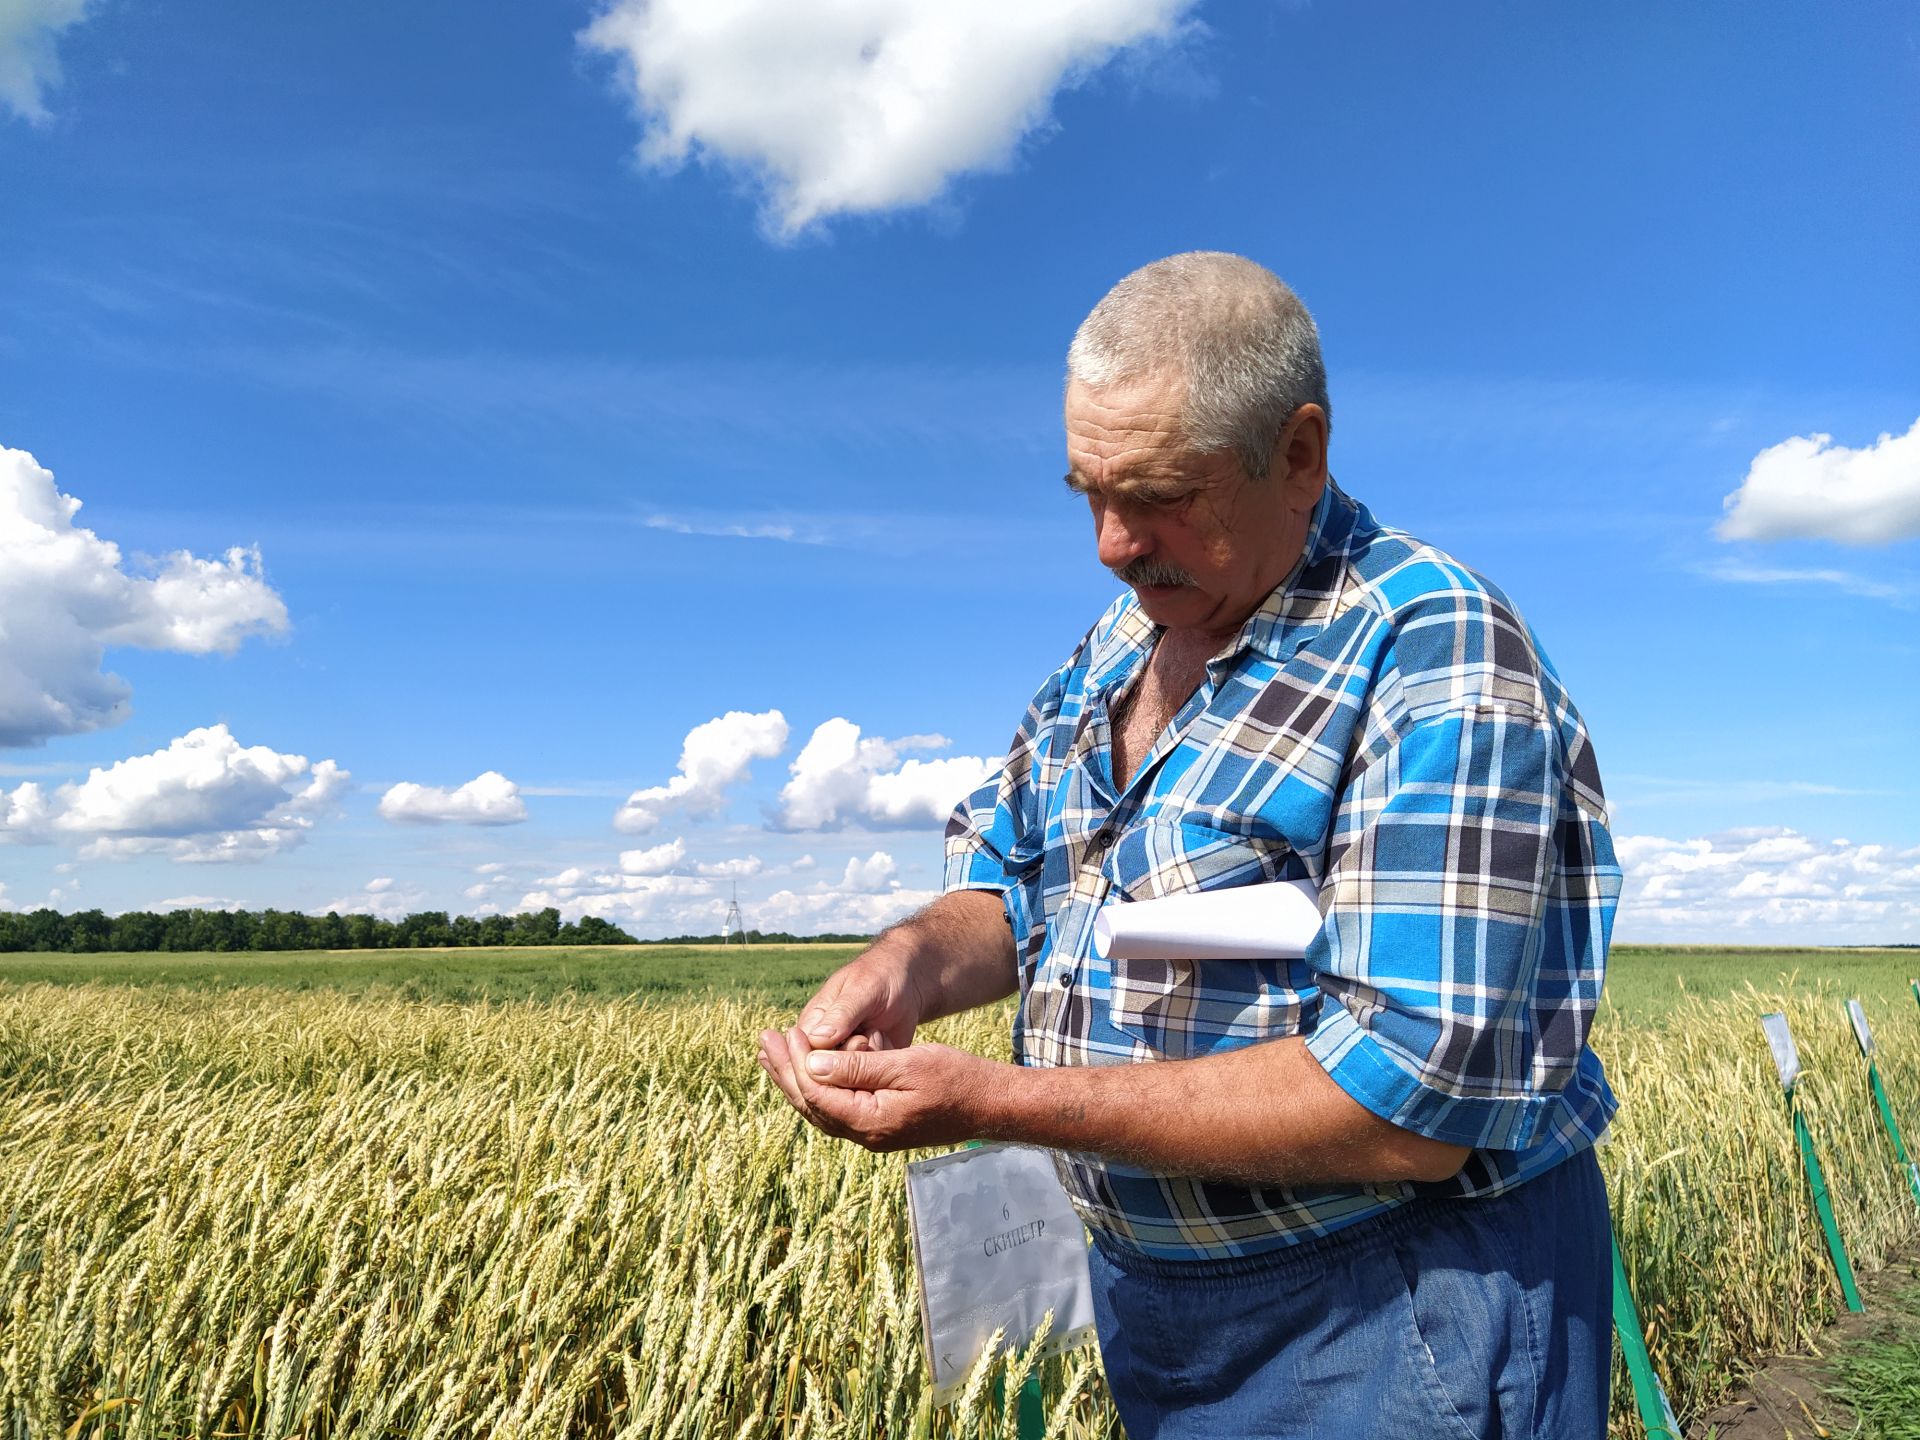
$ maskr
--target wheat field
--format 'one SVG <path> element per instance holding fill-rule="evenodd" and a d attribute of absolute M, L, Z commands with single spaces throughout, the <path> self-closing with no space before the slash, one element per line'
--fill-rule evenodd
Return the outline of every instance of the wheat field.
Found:
<path fill-rule="evenodd" d="M 813 1133 L 793 1116 L 752 1062 L 752 1036 L 784 1014 L 759 1001 L 657 1002 L 587 999 L 466 1004 L 338 993 L 28 984 L 0 988 L 0 1428 L 5 1437 L 238 1436 L 1011 1437 L 1015 1429 L 983 1367 L 960 1405 L 935 1412 L 927 1402 L 899 1157 L 876 1157 Z M 1805 1343 L 1838 1299 L 1755 1015 L 1787 1009 L 1810 1071 L 1803 1090 L 1856 1265 L 1870 1271 L 1920 1220 L 1877 1129 L 1836 989 L 1795 984 L 1789 992 L 1684 1001 L 1654 1026 L 1616 1022 L 1596 1037 L 1623 1105 L 1602 1160 L 1653 1351 L 1684 1420 L 1721 1395 L 1744 1358 Z M 1117 1436 L 1094 1356 L 1088 1351 L 1041 1365 L 1049 1437 Z M 1920 1007 L 1892 988 L 1866 995 L 1896 1106 L 1920 1099 Z M 996 1010 L 933 1027 L 940 1039 L 1004 1057 L 1007 1017 Z M 1622 1374 L 1616 1384 L 1615 1435 L 1637 1434 Z"/>

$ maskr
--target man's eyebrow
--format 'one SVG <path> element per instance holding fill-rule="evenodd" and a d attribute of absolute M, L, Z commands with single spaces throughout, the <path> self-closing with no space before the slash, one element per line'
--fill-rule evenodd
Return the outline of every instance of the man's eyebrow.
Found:
<path fill-rule="evenodd" d="M 1124 496 L 1135 496 L 1151 500 L 1181 498 L 1199 488 L 1200 483 L 1178 466 L 1148 462 L 1115 479 L 1105 488 Z M 1077 469 L 1071 469 L 1062 477 L 1065 488 L 1077 495 L 1085 495 L 1100 487 Z"/>

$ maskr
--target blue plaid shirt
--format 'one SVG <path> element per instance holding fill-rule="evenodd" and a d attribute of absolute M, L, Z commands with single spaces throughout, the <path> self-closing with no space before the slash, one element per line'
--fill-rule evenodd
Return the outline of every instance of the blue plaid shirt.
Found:
<path fill-rule="evenodd" d="M 946 887 L 1000 891 L 1017 945 L 1020 995 L 1013 1045 L 1021 1065 L 1113 1064 L 1211 1055 L 1270 1038 L 1301 1034 L 1325 1071 L 1365 1108 L 1409 1130 L 1473 1149 L 1463 1170 L 1448 1182 L 1255 1188 L 1156 1172 L 1092 1154 L 1059 1153 L 1060 1175 L 1085 1222 L 1151 1255 L 1198 1258 L 1258 1253 L 1358 1222 L 1419 1194 L 1492 1195 L 1527 1180 L 1596 1141 L 1616 1105 L 1588 1042 L 1620 883 L 1595 759 L 1583 723 L 1531 630 L 1499 589 L 1435 548 L 1378 523 L 1366 508 L 1329 484 L 1295 569 L 1207 666 L 1205 678 L 1123 789 L 1112 774 L 1113 712 L 1142 671 L 1158 630 L 1127 591 L 1036 695 L 1000 769 L 957 808 L 947 830 Z M 1317 885 L 1324 926 L 1303 960 L 1102 961 L 1093 953 L 1093 919 L 1104 904 L 1301 877 Z"/>

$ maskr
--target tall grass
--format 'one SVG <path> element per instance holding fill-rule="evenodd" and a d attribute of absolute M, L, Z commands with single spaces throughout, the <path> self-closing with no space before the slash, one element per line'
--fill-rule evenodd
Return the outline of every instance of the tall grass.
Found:
<path fill-rule="evenodd" d="M 0 1435 L 30 1436 L 997 1436 L 1013 1433 L 982 1372 L 958 1410 L 928 1407 L 899 1157 L 878 1158 L 814 1134 L 793 1116 L 752 1064 L 751 1036 L 775 1014 L 756 1001 L 666 1005 L 619 1000 L 464 1005 L 336 994 L 32 985 L 0 990 Z M 1653 1349 L 1684 1414 L 1717 1398 L 1742 1357 L 1802 1343 L 1834 1307 L 1834 1289 L 1755 1016 L 1762 1007 L 1789 1010 L 1809 1068 L 1806 1099 L 1856 1262 L 1867 1268 L 1920 1225 L 1878 1133 L 1834 992 L 1685 1002 L 1664 1025 L 1600 1036 L 1624 1109 L 1602 1158 Z M 1078 1440 L 1117 1433 L 1093 1356 L 1084 1353 L 1043 1367 L 1050 1435 Z M 1901 994 L 1869 996 L 1895 1101 L 1920 1098 L 1920 1009 Z M 1005 1014 L 996 1011 L 937 1027 L 948 1042 L 1005 1055 Z M 1614 1428 L 1629 1434 L 1624 1388 Z"/>

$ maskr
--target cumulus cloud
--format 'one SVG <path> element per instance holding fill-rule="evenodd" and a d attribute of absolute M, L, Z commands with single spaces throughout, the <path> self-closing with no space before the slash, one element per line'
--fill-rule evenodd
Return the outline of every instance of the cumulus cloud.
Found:
<path fill-rule="evenodd" d="M 162 911 L 184 909 L 237 911 L 241 908 L 239 902 L 223 897 L 196 895 L 183 895 L 160 900 L 154 908 Z"/>
<path fill-rule="evenodd" d="M 685 860 L 686 850 L 684 840 L 677 838 L 670 842 L 645 848 L 625 851 L 619 857 L 619 867 L 622 874 L 647 876 L 667 874 L 679 868 Z"/>
<path fill-rule="evenodd" d="M 670 813 L 693 817 L 717 814 L 725 809 L 728 789 L 747 778 L 753 760 L 777 757 L 785 748 L 789 734 L 786 718 L 778 709 L 760 713 L 732 711 L 695 727 L 686 735 L 676 773 L 665 785 L 635 790 L 615 815 L 615 828 L 626 833 L 646 833 Z"/>
<path fill-rule="evenodd" d="M 570 921 L 589 914 L 624 926 L 651 926 L 658 931 L 718 931 L 728 905 L 710 879 L 675 874 L 641 875 L 570 867 L 556 875 L 542 878 L 513 908 L 519 912 L 555 907 Z"/>
<path fill-rule="evenodd" d="M 492 826 L 520 823 L 529 818 L 517 785 L 498 772 L 490 770 L 454 789 L 403 782 L 391 786 L 380 799 L 377 812 L 390 822 L 408 824 L 458 824 Z"/>
<path fill-rule="evenodd" d="M 192 730 L 164 749 L 92 769 L 85 780 L 49 790 L 32 781 L 0 794 L 0 839 L 36 844 L 64 839 L 90 841 L 81 853 L 87 859 L 116 859 L 157 853 L 180 861 L 207 862 L 260 859 L 300 844 L 319 813 L 333 805 L 351 777 L 331 759 L 312 764 L 303 755 L 278 753 L 265 746 L 242 747 L 224 724 Z"/>
<path fill-rule="evenodd" d="M 319 914 L 331 912 L 343 915 L 363 914 L 386 920 L 396 921 L 427 907 L 427 896 L 422 890 L 401 887 L 393 877 L 378 877 L 369 881 L 360 891 L 337 898 L 313 912 Z"/>
<path fill-rule="evenodd" d="M 1752 943 L 1870 943 L 1920 940 L 1920 848 L 1904 850 L 1840 839 L 1822 842 L 1783 826 L 1733 830 L 1709 837 L 1676 839 L 1654 836 L 1622 837 L 1615 846 L 1626 877 L 1616 931 L 1622 939 Z"/>
<path fill-rule="evenodd" d="M 876 851 L 867 858 L 851 857 L 847 862 L 839 889 L 845 893 L 882 894 L 899 887 L 897 864 L 891 855 L 881 851 Z"/>
<path fill-rule="evenodd" d="M 1904 435 L 1881 434 L 1873 444 L 1858 449 L 1836 444 L 1828 433 L 1793 437 L 1756 455 L 1741 486 L 1724 500 L 1726 512 L 1716 531 L 1723 540 L 1827 539 L 1855 545 L 1882 544 L 1920 536 L 1920 422 L 1918 418 Z"/>
<path fill-rule="evenodd" d="M 130 689 L 122 679 L 103 670 L 104 650 L 116 645 L 198 654 L 230 653 L 249 636 L 285 632 L 288 612 L 264 577 L 258 550 L 234 548 L 218 559 L 201 559 L 181 550 L 130 573 L 117 545 L 74 523 L 82 502 L 57 490 L 53 476 L 26 452 L 0 447 L 0 745 L 36 745 L 53 736 L 80 733 L 118 724 L 129 714 Z"/>
<path fill-rule="evenodd" d="M 56 46 L 60 33 L 83 18 L 89 6 L 89 0 L 0 0 L 0 102 L 21 118 L 33 123 L 43 123 L 50 117 L 45 104 L 45 93 L 59 84 L 61 73 Z"/>
<path fill-rule="evenodd" d="M 614 57 L 644 128 L 638 155 L 649 166 L 672 169 L 695 155 L 743 173 L 762 188 L 769 228 L 789 237 L 823 217 L 921 204 L 936 198 L 955 175 L 1006 165 L 1021 139 L 1045 120 L 1055 91 L 1089 74 L 1126 47 L 1172 40 L 1193 0 L 976 0 L 964 6 L 938 0 L 615 0 L 580 36 L 586 46 Z"/>
<path fill-rule="evenodd" d="M 973 755 L 901 760 L 903 752 L 945 749 L 950 742 L 941 735 L 914 735 L 893 739 L 862 737 L 859 725 L 837 716 L 820 724 L 790 766 L 791 780 L 781 789 L 776 822 L 781 829 L 801 831 L 833 829 L 852 824 L 874 829 L 900 829 L 943 824 L 956 803 L 985 779 L 993 763 Z"/>
<path fill-rule="evenodd" d="M 694 865 L 695 873 L 704 877 L 738 880 L 757 876 L 764 868 L 763 862 L 758 855 L 748 855 L 715 862 L 701 862 Z"/>
<path fill-rule="evenodd" d="M 749 908 L 743 903 L 749 927 L 762 930 L 782 930 L 797 934 L 829 932 L 871 934 L 897 922 L 938 898 L 940 891 L 896 888 L 879 893 L 861 894 L 838 891 L 779 891 Z"/>
<path fill-rule="evenodd" d="M 567 920 L 593 914 L 639 934 L 718 933 L 722 928 L 733 893 L 732 881 L 761 873 L 765 867 L 757 855 L 710 863 L 688 862 L 684 841 L 678 840 L 622 854 L 617 866 L 572 865 L 536 880 L 511 908 L 518 911 L 556 907 Z M 799 932 L 874 932 L 936 899 L 937 891 L 906 890 L 900 881 L 898 864 L 887 852 L 877 851 L 866 857 L 848 857 L 838 880 L 820 882 L 803 892 L 785 888 L 765 897 L 742 892 L 739 899 L 749 929 Z"/>

